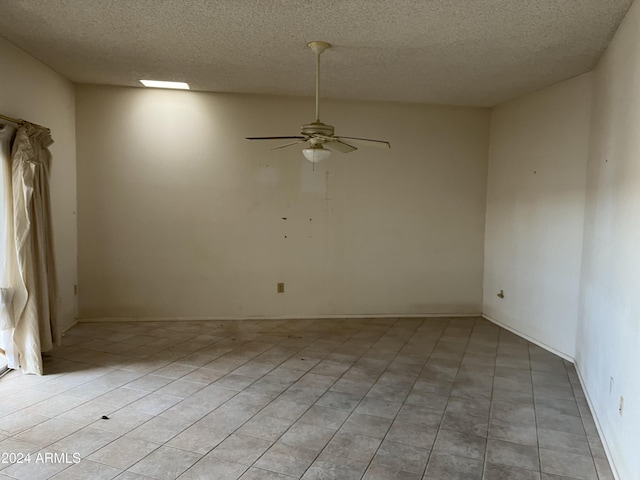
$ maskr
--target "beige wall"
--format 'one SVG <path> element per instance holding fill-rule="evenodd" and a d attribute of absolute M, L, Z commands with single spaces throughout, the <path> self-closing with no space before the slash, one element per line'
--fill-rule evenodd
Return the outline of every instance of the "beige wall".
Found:
<path fill-rule="evenodd" d="M 122 317 L 193 317 L 310 316 L 392 314 L 480 313 L 482 304 L 482 267 L 489 110 L 402 104 L 328 101 L 323 104 L 323 118 L 334 121 L 338 134 L 391 140 L 392 149 L 363 149 L 346 155 L 337 153 L 313 170 L 298 148 L 270 150 L 276 143 L 246 141 L 244 136 L 296 134 L 301 123 L 312 121 L 312 99 L 82 86 L 77 87 L 80 316 L 87 318 Z M 276 282 L 285 282 L 286 294 L 276 294 Z"/>
<path fill-rule="evenodd" d="M 77 282 L 76 178 L 75 110 L 74 101 L 74 88 L 72 84 L 56 73 L 4 40 L 0 38 L 0 113 L 17 118 L 21 118 L 50 127 L 54 143 L 50 148 L 53 158 L 51 177 L 51 196 L 56 259 L 60 292 L 59 325 L 64 330 L 71 326 L 75 320 L 76 308 L 76 299 L 74 295 L 74 286 Z"/>
<path fill-rule="evenodd" d="M 640 76 L 640 5 L 635 2 L 594 72 L 506 103 L 493 109 L 492 118 L 487 199 L 484 284 L 484 314 L 513 330 L 570 357 L 575 356 L 577 369 L 617 479 L 639 478 L 638 433 L 640 429 L 640 320 L 640 297 L 638 291 L 640 264 L 640 98 L 638 83 Z M 495 295 L 500 288 L 506 291 L 502 301 Z"/>
<path fill-rule="evenodd" d="M 640 479 L 639 432 L 640 428 L 640 132 L 640 2 L 635 2 L 595 71 L 593 114 L 588 172 L 587 207 L 586 212 L 580 310 L 577 349 L 577 364 L 619 474 L 620 479 Z M 623 414 L 618 412 L 621 395 L 624 399 Z"/>
<path fill-rule="evenodd" d="M 578 318 L 578 306 L 586 184 L 586 164 L 590 119 L 592 74 L 586 74 L 546 89 L 523 96 L 496 107 L 492 111 L 486 220 L 483 312 L 490 319 L 569 358 L 575 356 L 575 340 Z M 504 299 L 497 297 L 499 290 L 504 290 Z"/>

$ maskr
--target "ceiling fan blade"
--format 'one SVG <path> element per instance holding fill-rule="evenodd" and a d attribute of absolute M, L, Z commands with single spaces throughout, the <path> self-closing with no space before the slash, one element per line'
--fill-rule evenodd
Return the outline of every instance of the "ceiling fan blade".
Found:
<path fill-rule="evenodd" d="M 328 141 L 323 145 L 330 149 L 335 150 L 344 153 L 348 153 L 358 149 L 353 146 L 341 141 L 337 139 L 332 139 Z"/>
<path fill-rule="evenodd" d="M 300 136 L 274 136 L 272 137 L 245 137 L 245 139 L 252 140 L 263 140 L 282 139 L 306 139 L 306 137 Z"/>
<path fill-rule="evenodd" d="M 279 149 L 306 142 L 306 140 L 304 140 L 304 137 L 300 137 L 303 138 L 303 139 L 281 145 L 271 148 L 271 150 Z"/>
<path fill-rule="evenodd" d="M 361 138 L 355 137 L 347 137 L 341 136 L 339 137 L 333 137 L 340 140 L 344 139 L 349 140 L 353 140 L 359 142 L 363 142 L 368 144 L 371 146 L 386 147 L 390 148 L 391 146 L 389 142 L 387 141 L 368 139 Z"/>

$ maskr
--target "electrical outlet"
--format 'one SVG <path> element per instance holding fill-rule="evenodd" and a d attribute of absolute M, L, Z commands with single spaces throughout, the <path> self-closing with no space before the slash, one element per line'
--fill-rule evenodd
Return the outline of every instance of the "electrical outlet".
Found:
<path fill-rule="evenodd" d="M 619 409 L 619 415 L 622 416 L 623 414 L 624 403 L 624 399 L 623 396 L 620 396 Z"/>
<path fill-rule="evenodd" d="M 277 293 L 284 293 L 284 283 L 277 283 Z"/>

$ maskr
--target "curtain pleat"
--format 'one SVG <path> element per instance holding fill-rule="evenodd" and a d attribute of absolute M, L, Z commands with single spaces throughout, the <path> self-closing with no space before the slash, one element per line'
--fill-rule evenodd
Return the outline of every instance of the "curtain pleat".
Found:
<path fill-rule="evenodd" d="M 15 246 L 13 228 L 13 209 L 11 163 L 11 146 L 17 129 L 10 125 L 0 124 L 0 270 L 0 348 L 4 349 L 8 368 L 15 369 L 19 368 L 19 356 L 15 346 L 13 338 L 15 327 L 15 318 L 13 311 L 14 286 L 18 280 L 17 262 L 15 252 Z"/>

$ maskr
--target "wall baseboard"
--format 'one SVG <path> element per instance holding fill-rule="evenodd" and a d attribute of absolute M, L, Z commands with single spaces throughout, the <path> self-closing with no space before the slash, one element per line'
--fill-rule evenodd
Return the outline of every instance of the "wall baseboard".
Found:
<path fill-rule="evenodd" d="M 63 335 L 72 328 L 76 325 L 78 324 L 79 320 L 76 318 L 75 318 L 70 325 L 69 325 L 63 330 L 62 335 Z"/>
<path fill-rule="evenodd" d="M 194 321 L 219 321 L 250 320 L 292 320 L 296 319 L 305 320 L 344 319 L 383 318 L 433 318 L 482 317 L 481 313 L 424 313 L 420 314 L 347 314 L 343 315 L 299 316 L 255 316 L 239 317 L 217 316 L 201 317 L 195 316 L 177 317 L 119 317 L 77 318 L 77 323 L 92 323 L 131 322 Z"/>
<path fill-rule="evenodd" d="M 604 448 L 607 459 L 611 467 L 615 480 L 622 480 L 613 461 L 613 457 L 603 432 L 603 430 L 594 409 L 593 403 L 585 386 L 585 383 L 581 374 L 579 366 L 574 358 L 563 353 L 497 320 L 483 313 L 482 317 L 495 324 L 533 343 L 546 350 L 559 356 L 564 359 L 574 363 L 581 387 L 586 399 L 594 420 L 595 425 Z"/>
<path fill-rule="evenodd" d="M 482 317 L 491 322 L 507 330 L 548 351 L 570 362 L 575 363 L 575 359 L 572 357 L 550 346 L 543 343 L 536 339 L 531 337 L 523 332 L 519 331 L 488 315 L 482 313 Z"/>
<path fill-rule="evenodd" d="M 575 364 L 576 370 L 581 387 L 583 391 L 596 426 L 597 431 L 604 448 L 606 456 L 612 471 L 615 480 L 621 480 L 621 477 L 613 460 L 613 456 L 605 436 L 599 420 L 596 414 L 593 403 L 586 388 L 578 363 L 574 362 Z"/>
<path fill-rule="evenodd" d="M 62 344 L 62 338 L 65 334 L 68 331 L 76 325 L 78 324 L 78 320 L 76 317 L 71 323 L 71 324 L 66 326 L 63 331 L 59 332 L 56 336 L 54 344 L 57 346 L 61 346 Z"/>

